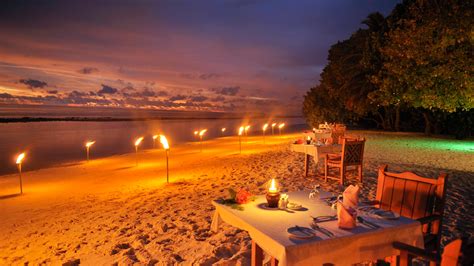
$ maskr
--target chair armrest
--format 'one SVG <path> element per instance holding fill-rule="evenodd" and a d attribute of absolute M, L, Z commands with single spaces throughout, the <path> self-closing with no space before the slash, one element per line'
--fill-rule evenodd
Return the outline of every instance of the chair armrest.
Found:
<path fill-rule="evenodd" d="M 380 203 L 380 201 L 376 200 L 373 200 L 369 201 L 365 201 L 360 203 L 367 205 L 373 205 L 371 206 L 375 205 L 379 205 Z"/>
<path fill-rule="evenodd" d="M 403 243 L 399 242 L 395 242 L 391 245 L 396 249 L 403 251 L 415 256 L 424 258 L 434 262 L 440 263 L 441 260 L 436 254 L 430 253 L 422 249 Z"/>
<path fill-rule="evenodd" d="M 425 217 L 419 218 L 416 220 L 418 221 L 422 224 L 425 224 L 430 223 L 434 221 L 441 220 L 441 216 L 436 214 L 428 216 Z"/>

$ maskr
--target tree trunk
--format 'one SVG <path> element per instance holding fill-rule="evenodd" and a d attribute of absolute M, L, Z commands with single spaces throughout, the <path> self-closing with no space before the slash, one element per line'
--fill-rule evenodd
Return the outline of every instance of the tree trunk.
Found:
<path fill-rule="evenodd" d="M 399 132 L 400 130 L 400 107 L 398 104 L 396 107 L 395 113 L 396 111 L 395 116 L 395 123 L 394 128 L 395 126 L 395 131 Z"/>
<path fill-rule="evenodd" d="M 431 133 L 431 123 L 429 114 L 426 110 L 425 112 L 424 110 L 423 115 L 425 122 L 425 133 L 426 135 L 430 135 Z"/>

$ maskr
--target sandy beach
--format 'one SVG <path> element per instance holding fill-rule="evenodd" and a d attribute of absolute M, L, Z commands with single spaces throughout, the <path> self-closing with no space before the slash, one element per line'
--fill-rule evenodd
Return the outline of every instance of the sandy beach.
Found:
<path fill-rule="evenodd" d="M 271 178 L 278 178 L 284 189 L 291 191 L 306 189 L 320 183 L 326 190 L 339 191 L 336 182 L 323 183 L 312 168 L 308 179 L 303 176 L 303 155 L 289 151 L 289 145 L 299 134 L 267 137 L 264 145 L 261 136 L 250 136 L 244 139 L 240 155 L 237 136 L 204 141 L 202 154 L 198 142 L 172 146 L 170 154 L 170 184 L 166 184 L 165 153 L 160 149 L 140 151 L 138 155 L 138 166 L 135 166 L 135 154 L 128 154 L 24 173 L 23 179 L 24 195 L 18 196 L 18 175 L 0 176 L 0 265 L 47 264 L 55 265 L 64 263 L 88 265 L 152 265 L 195 264 L 248 265 L 250 258 L 250 239 L 247 233 L 224 224 L 218 233 L 211 233 L 209 229 L 213 212 L 212 200 L 227 196 L 227 188 L 247 188 L 254 194 L 262 194 L 264 190 L 263 184 Z M 442 171 L 447 172 L 451 179 L 448 188 L 448 200 L 443 230 L 444 241 L 463 236 L 474 237 L 474 213 L 466 211 L 474 208 L 474 142 L 432 138 L 427 138 L 417 134 L 405 134 L 353 131 L 349 133 L 364 136 L 367 140 L 364 167 L 363 197 L 370 199 L 375 195 L 377 169 L 382 164 L 388 164 L 391 171 L 414 171 L 420 175 L 436 177 Z M 358 183 L 353 178 L 347 183 Z"/>

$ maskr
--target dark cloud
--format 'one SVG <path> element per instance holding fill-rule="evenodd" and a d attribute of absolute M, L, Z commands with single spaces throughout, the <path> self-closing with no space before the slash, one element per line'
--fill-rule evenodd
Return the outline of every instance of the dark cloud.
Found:
<path fill-rule="evenodd" d="M 211 98 L 210 101 L 215 102 L 221 102 L 225 101 L 225 98 L 222 96 L 216 96 L 218 97 Z"/>
<path fill-rule="evenodd" d="M 90 74 L 94 73 L 99 72 L 99 69 L 94 67 L 85 67 L 77 71 L 80 73 L 83 74 Z"/>
<path fill-rule="evenodd" d="M 28 86 L 28 87 L 33 89 L 34 88 L 43 88 L 48 85 L 47 84 L 47 83 L 43 81 L 32 79 L 21 79 L 19 82 L 24 84 Z"/>
<path fill-rule="evenodd" d="M 181 101 L 187 99 L 187 97 L 183 95 L 177 95 L 170 97 L 169 100 L 172 101 Z"/>
<path fill-rule="evenodd" d="M 203 102 L 207 100 L 209 98 L 201 95 L 196 95 L 198 96 L 190 96 L 189 99 L 190 101 L 195 102 Z"/>
<path fill-rule="evenodd" d="M 57 94 L 58 92 L 58 90 L 48 90 L 47 93 L 52 94 Z"/>
<path fill-rule="evenodd" d="M 11 94 L 7 93 L 0 93 L 0 98 L 5 99 L 10 99 L 14 98 Z"/>
<path fill-rule="evenodd" d="M 212 91 L 216 93 L 217 94 L 225 95 L 230 96 L 234 96 L 240 91 L 240 87 L 238 86 L 232 86 L 234 87 L 229 87 L 215 88 L 211 88 L 210 91 Z"/>
<path fill-rule="evenodd" d="M 118 89 L 102 84 L 102 89 L 96 92 L 100 95 L 105 94 L 116 94 L 118 91 Z"/>

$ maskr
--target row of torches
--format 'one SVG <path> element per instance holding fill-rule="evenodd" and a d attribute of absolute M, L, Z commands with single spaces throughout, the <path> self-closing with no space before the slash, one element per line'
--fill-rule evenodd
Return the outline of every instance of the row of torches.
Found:
<path fill-rule="evenodd" d="M 155 148 L 155 143 L 158 138 L 166 153 L 167 184 L 169 181 L 169 153 L 170 147 L 167 139 L 165 135 L 152 135 L 153 143 L 153 148 Z M 23 195 L 22 184 L 22 163 L 25 157 L 25 151 L 17 156 L 16 161 L 17 167 L 19 172 L 20 186 L 20 191 Z M 251 125 L 246 126 L 241 126 L 238 131 L 240 152 L 241 154 L 242 150 L 241 138 L 244 133 L 246 137 Z M 144 139 L 144 137 L 140 137 L 135 140 L 134 144 L 136 157 L 136 166 L 138 166 L 138 148 Z M 204 134 L 208 131 L 206 129 L 198 130 L 193 132 L 195 136 L 199 136 L 200 140 L 200 150 L 202 153 L 202 142 Z M 89 141 L 85 143 L 86 153 L 87 162 L 89 162 L 90 156 L 90 149 L 97 141 Z M 262 128 L 264 142 L 265 144 L 265 133 L 270 124 L 265 123 Z M 279 133 L 281 136 L 281 131 L 285 125 L 285 123 L 278 124 Z M 272 132 L 272 136 L 274 133 L 274 128 L 278 123 L 272 123 L 271 126 Z M 221 128 L 221 132 L 224 133 L 226 130 L 226 128 Z"/>

